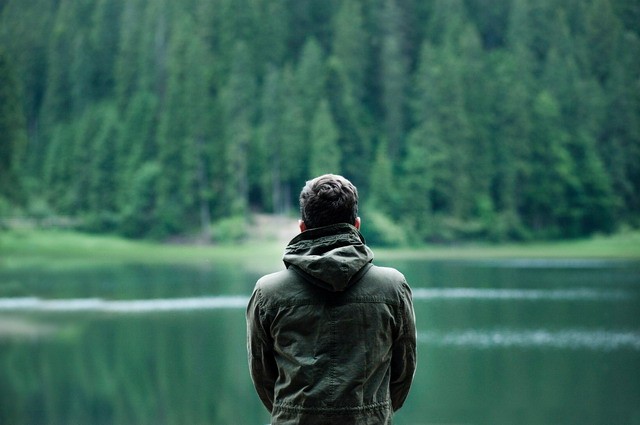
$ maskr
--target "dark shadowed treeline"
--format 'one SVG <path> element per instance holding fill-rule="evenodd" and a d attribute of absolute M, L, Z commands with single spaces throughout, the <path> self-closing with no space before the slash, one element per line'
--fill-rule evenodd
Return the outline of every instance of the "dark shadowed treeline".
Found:
<path fill-rule="evenodd" d="M 296 197 L 305 179 L 324 172 L 342 173 L 360 187 L 365 207 L 361 210 L 372 240 L 385 243 L 484 238 L 496 240 L 579 236 L 639 224 L 640 208 L 640 2 L 623 0 L 179 0 L 0 0 L 0 214 L 72 217 L 89 230 L 115 232 L 134 237 L 158 237 L 197 232 L 222 219 L 243 217 L 251 210 L 280 213 L 296 208 Z"/>

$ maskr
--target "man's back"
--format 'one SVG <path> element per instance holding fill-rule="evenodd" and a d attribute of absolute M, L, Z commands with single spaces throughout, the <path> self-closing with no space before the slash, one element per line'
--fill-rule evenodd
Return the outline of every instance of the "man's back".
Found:
<path fill-rule="evenodd" d="M 415 326 L 410 290 L 402 274 L 395 270 L 371 265 L 373 256 L 358 231 L 351 225 L 339 224 L 303 232 L 288 245 L 284 258 L 288 269 L 264 277 L 258 281 L 247 311 L 251 373 L 259 395 L 267 408 L 272 411 L 272 423 L 277 424 L 319 424 L 333 423 L 383 424 L 389 422 L 393 411 L 401 407 L 408 392 L 415 367 Z"/>

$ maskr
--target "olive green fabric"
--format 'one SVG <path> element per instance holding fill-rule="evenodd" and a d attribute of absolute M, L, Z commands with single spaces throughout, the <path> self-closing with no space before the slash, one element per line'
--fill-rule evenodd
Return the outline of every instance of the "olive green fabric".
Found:
<path fill-rule="evenodd" d="M 248 351 L 251 376 L 260 399 L 271 413 L 272 424 L 386 424 L 391 422 L 392 413 L 402 406 L 410 388 L 416 365 L 416 329 L 410 289 L 403 275 L 395 269 L 372 265 L 373 254 L 356 228 L 346 223 L 305 231 L 292 240 L 285 250 L 284 261 L 288 269 L 265 276 L 258 281 L 247 308 Z"/>

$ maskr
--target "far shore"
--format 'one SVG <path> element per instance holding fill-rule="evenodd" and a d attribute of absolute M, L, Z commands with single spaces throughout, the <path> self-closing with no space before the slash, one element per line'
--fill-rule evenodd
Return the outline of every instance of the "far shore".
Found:
<path fill-rule="evenodd" d="M 14 229 L 0 231 L 0 267 L 26 267 L 36 265 L 50 265 L 66 266 L 123 263 L 206 265 L 218 262 L 236 263 L 258 268 L 271 268 L 279 264 L 287 241 L 278 237 L 255 237 L 240 242 L 208 245 L 189 243 L 180 244 L 130 240 L 118 236 L 89 234 L 65 230 Z M 520 258 L 535 259 L 581 259 L 640 260 L 640 231 L 631 231 L 608 236 L 598 236 L 585 239 L 521 243 L 496 244 L 483 242 L 393 248 L 373 246 L 377 261 L 422 260 L 463 260 L 516 259 Z"/>

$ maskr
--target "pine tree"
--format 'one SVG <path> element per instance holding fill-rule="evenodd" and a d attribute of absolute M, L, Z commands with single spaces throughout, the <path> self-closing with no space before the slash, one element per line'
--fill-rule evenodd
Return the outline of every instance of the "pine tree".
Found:
<path fill-rule="evenodd" d="M 464 110 L 467 116 L 470 133 L 465 150 L 468 167 L 465 171 L 469 176 L 469 194 L 471 213 L 474 219 L 482 219 L 482 226 L 486 229 L 493 227 L 492 217 L 494 212 L 493 200 L 490 192 L 493 173 L 492 150 L 493 140 L 490 135 L 492 118 L 489 112 L 490 108 L 488 92 L 489 81 L 486 64 L 483 55 L 480 37 L 474 25 L 468 23 L 453 42 L 454 51 L 458 52 L 457 57 L 460 62 L 462 84 L 464 88 Z"/>
<path fill-rule="evenodd" d="M 282 135 L 285 105 L 281 72 L 273 66 L 268 69 L 262 89 L 262 93 L 260 105 L 260 123 L 258 139 L 258 160 L 252 165 L 257 171 L 263 205 L 268 210 L 275 213 L 284 213 L 287 207 L 284 197 L 284 181 L 285 175 L 283 155 L 284 145 L 282 139 Z"/>
<path fill-rule="evenodd" d="M 37 0 L 26 2 L 18 0 L 6 1 L 0 13 L 0 45 L 4 47 L 6 53 L 11 59 L 12 67 L 20 89 L 28 136 L 26 141 L 24 162 L 20 173 L 26 177 L 40 177 L 45 157 L 45 151 L 41 134 L 40 115 L 44 94 L 47 89 L 47 50 L 50 44 L 50 40 L 57 4 L 47 0 Z"/>
<path fill-rule="evenodd" d="M 319 104 L 325 92 L 326 72 L 324 54 L 320 45 L 315 38 L 309 38 L 304 45 L 295 69 L 285 69 L 284 75 L 285 97 L 288 101 L 285 109 L 283 135 L 284 157 L 287 164 L 287 174 L 290 184 L 296 186 L 309 178 L 309 167 L 311 144 L 311 127 L 318 109 Z M 289 192 L 294 192 L 290 189 L 285 189 Z"/>
<path fill-rule="evenodd" d="M 101 207 L 99 198 L 101 194 L 92 192 L 93 188 L 101 185 L 100 180 L 112 177 L 103 175 L 103 170 L 95 169 L 109 160 L 108 143 L 118 143 L 114 140 L 107 140 L 103 138 L 101 146 L 96 143 L 104 127 L 104 114 L 107 108 L 103 105 L 91 105 L 79 118 L 77 123 L 57 125 L 61 129 L 55 134 L 60 137 L 61 151 L 53 160 L 63 172 L 62 176 L 57 180 L 62 196 L 55 194 L 60 198 L 57 202 L 62 212 L 78 217 L 95 219 Z M 97 148 L 101 150 L 100 155 L 96 155 Z M 104 172 L 113 172 L 107 169 Z"/>
<path fill-rule="evenodd" d="M 189 217 L 199 221 L 202 234 L 208 236 L 208 229 L 211 218 L 210 204 L 213 200 L 210 188 L 211 178 L 210 162 L 211 152 L 209 146 L 218 141 L 212 136 L 209 114 L 213 103 L 210 95 L 212 74 L 211 72 L 213 60 L 203 39 L 198 37 L 197 35 L 190 37 L 185 51 L 185 69 L 186 79 L 184 86 L 183 94 L 188 112 L 187 119 L 187 138 L 188 146 L 183 152 L 186 169 L 182 181 L 182 191 L 189 196 L 186 201 L 190 208 Z"/>
<path fill-rule="evenodd" d="M 586 33 L 587 57 L 593 75 L 603 84 L 609 78 L 613 66 L 617 65 L 616 60 L 621 33 L 622 26 L 619 20 L 614 14 L 610 0 L 593 0 L 587 10 L 585 18 Z"/>
<path fill-rule="evenodd" d="M 610 179 L 604 171 L 604 167 L 596 148 L 596 140 L 604 119 L 604 95 L 595 80 L 583 80 L 576 64 L 579 59 L 575 53 L 581 49 L 575 47 L 576 42 L 570 32 L 564 13 L 558 13 L 558 22 L 554 27 L 558 33 L 552 38 L 553 43 L 548 53 L 542 80 L 546 89 L 550 91 L 559 102 L 562 119 L 560 124 L 568 134 L 567 148 L 575 163 L 575 170 L 577 179 L 573 193 L 569 193 L 567 201 L 572 209 L 573 220 L 565 231 L 570 236 L 585 234 L 598 230 L 611 230 L 614 203 Z"/>
<path fill-rule="evenodd" d="M 284 1 L 260 1 L 255 9 L 258 9 L 256 22 L 258 35 L 253 41 L 256 47 L 257 64 L 280 66 L 284 61 L 287 55 L 287 45 L 290 29 L 288 23 L 290 19 L 289 12 Z M 263 75 L 269 72 L 269 68 L 264 68 L 262 71 Z"/>
<path fill-rule="evenodd" d="M 322 99 L 319 104 L 318 108 L 311 124 L 310 141 L 310 158 L 309 171 L 311 176 L 316 176 L 328 173 L 341 174 L 341 165 L 342 155 L 337 142 L 339 135 L 328 104 L 327 99 Z"/>
<path fill-rule="evenodd" d="M 45 200 L 51 203 L 53 207 L 60 208 L 59 202 L 63 192 L 60 189 L 61 170 L 64 171 L 66 163 L 63 164 L 60 160 L 62 158 L 63 146 L 69 139 L 73 140 L 73 137 L 69 137 L 69 126 L 61 124 L 49 130 L 49 137 L 46 152 L 42 155 L 44 159 L 41 165 L 41 171 L 40 186 L 48 188 L 44 194 Z"/>
<path fill-rule="evenodd" d="M 283 97 L 286 101 L 283 106 L 280 134 L 282 144 L 283 186 L 284 193 L 283 198 L 286 205 L 294 205 L 298 202 L 296 190 L 300 182 L 310 178 L 308 174 L 308 158 L 309 154 L 307 129 L 310 119 L 304 115 L 302 94 L 298 87 L 296 74 L 292 67 L 285 66 L 282 75 Z"/>
<path fill-rule="evenodd" d="M 120 17 L 123 7 L 121 0 L 99 0 L 93 7 L 90 19 L 91 23 L 89 31 L 89 40 L 92 63 L 91 85 L 93 94 L 95 99 L 99 100 L 112 95 L 115 81 L 114 71 L 118 48 L 119 36 L 121 32 L 120 27 Z"/>
<path fill-rule="evenodd" d="M 249 196 L 248 165 L 248 154 L 250 146 L 254 143 L 255 136 L 254 131 L 256 108 L 254 100 L 257 92 L 255 75 L 251 66 L 251 60 L 247 46 L 244 42 L 238 42 L 234 49 L 233 62 L 229 79 L 220 99 L 224 113 L 225 133 L 225 162 L 226 166 L 224 187 L 226 191 L 224 201 L 226 208 L 226 215 L 243 215 L 247 213 Z"/>
<path fill-rule="evenodd" d="M 467 18 L 465 5 L 462 0 L 435 0 L 433 4 L 433 8 L 429 22 L 427 34 L 429 42 L 435 45 L 441 45 L 446 44 L 457 38 L 469 23 Z"/>
<path fill-rule="evenodd" d="M 242 43 L 248 54 L 247 61 L 252 61 L 251 68 L 256 65 L 255 56 L 258 52 L 252 49 L 257 46 L 253 43 L 259 39 L 257 20 L 261 18 L 257 6 L 258 2 L 250 0 L 218 0 L 216 7 L 212 7 L 213 19 L 213 27 L 217 29 L 216 35 L 213 39 L 215 55 L 219 60 L 214 64 L 219 78 L 226 79 L 233 70 L 233 63 L 237 50 L 238 43 Z"/>
<path fill-rule="evenodd" d="M 398 183 L 394 177 L 393 163 L 388 153 L 389 149 L 387 145 L 386 140 L 382 139 L 378 144 L 376 148 L 373 164 L 371 170 L 367 205 L 373 209 L 382 213 L 388 216 L 397 216 L 398 196 Z"/>
<path fill-rule="evenodd" d="M 135 170 L 127 183 L 128 188 L 122 210 L 120 220 L 120 232 L 126 236 L 131 237 L 142 237 L 149 236 L 157 226 L 154 221 L 158 181 L 162 172 L 161 168 L 157 162 L 147 161 Z"/>
<path fill-rule="evenodd" d="M 91 140 L 87 140 L 87 144 L 92 155 L 90 162 L 90 177 L 88 189 L 90 228 L 97 231 L 114 231 L 117 224 L 117 182 L 116 177 L 120 170 L 117 169 L 117 140 L 118 128 L 117 113 L 114 107 L 108 106 L 96 111 L 98 124 L 95 135 Z"/>
<path fill-rule="evenodd" d="M 346 0 L 340 3 L 340 7 L 335 17 L 332 50 L 332 55 L 340 64 L 340 77 L 343 82 L 344 96 L 357 101 L 364 100 L 366 75 L 370 53 L 367 47 L 368 35 L 365 31 L 363 14 L 361 4 L 356 0 Z"/>
<path fill-rule="evenodd" d="M 72 56 L 73 50 L 72 45 L 73 35 L 70 31 L 70 26 L 75 23 L 74 18 L 73 2 L 63 1 L 59 6 L 55 18 L 52 33 L 49 38 L 50 44 L 47 53 L 47 65 L 46 88 L 41 113 L 43 126 L 48 130 L 57 122 L 67 119 L 72 110 L 72 101 L 73 85 L 68 67 L 73 60 Z"/>
<path fill-rule="evenodd" d="M 148 93 L 152 93 L 151 87 L 140 87 L 140 77 L 148 70 L 141 65 L 145 62 L 142 58 L 151 55 L 153 49 L 151 45 L 143 45 L 143 35 L 152 29 L 145 25 L 148 21 L 141 19 L 144 13 L 143 0 L 129 0 L 124 3 L 121 19 L 118 44 L 114 67 L 114 80 L 116 101 L 120 110 L 124 111 L 135 96 L 138 90 Z"/>
<path fill-rule="evenodd" d="M 332 49 L 332 55 L 329 61 L 328 91 L 332 108 L 335 112 L 334 116 L 341 136 L 340 143 L 344 157 L 350 159 L 343 164 L 345 174 L 349 175 L 356 186 L 366 190 L 370 173 L 370 167 L 372 156 L 372 120 L 365 106 L 366 78 L 371 53 L 368 47 L 368 35 L 365 31 L 363 14 L 361 6 L 356 0 L 347 0 L 342 3 L 334 21 L 334 34 Z"/>
<path fill-rule="evenodd" d="M 636 89 L 640 80 L 640 37 L 636 34 L 624 33 L 617 31 L 619 25 L 611 23 L 616 26 L 613 31 L 618 34 L 614 45 L 615 52 L 611 59 L 610 69 L 603 87 L 606 98 L 605 103 L 606 113 L 598 140 L 598 149 L 606 168 L 617 196 L 618 216 L 626 222 L 637 224 L 640 209 L 640 90 Z"/>
<path fill-rule="evenodd" d="M 304 122 L 310 123 L 316 113 L 318 105 L 324 93 L 325 89 L 326 73 L 325 69 L 324 54 L 320 45 L 315 38 L 310 38 L 305 42 L 296 70 L 296 86 L 299 93 Z M 307 123 L 306 133 L 309 134 L 310 128 Z"/>
<path fill-rule="evenodd" d="M 530 227 L 540 235 L 548 237 L 555 237 L 566 236 L 566 232 L 570 232 L 576 221 L 575 211 L 570 201 L 573 194 L 579 191 L 579 182 L 576 176 L 575 164 L 568 149 L 568 135 L 561 125 L 561 117 L 558 103 L 549 92 L 543 91 L 536 97 L 533 107 L 534 128 L 531 139 L 531 156 L 529 160 L 531 171 L 528 180 L 522 189 L 525 194 L 526 219 Z"/>
<path fill-rule="evenodd" d="M 533 126 L 531 115 L 532 103 L 528 89 L 529 74 L 520 67 L 518 55 L 507 52 L 497 52 L 492 55 L 488 72 L 494 77 L 489 80 L 488 90 L 491 121 L 493 172 L 491 185 L 492 199 L 496 211 L 499 217 L 494 227 L 492 237 L 499 240 L 526 237 L 520 215 L 528 213 L 522 206 L 522 187 L 528 173 L 528 161 L 531 145 L 529 141 Z"/>
<path fill-rule="evenodd" d="M 22 108 L 19 84 L 13 68 L 5 51 L 0 48 L 0 202 L 3 197 L 15 202 L 25 203 L 22 181 L 24 157 L 23 157 L 26 146 L 26 122 Z"/>
<path fill-rule="evenodd" d="M 406 128 L 408 73 L 408 62 L 403 50 L 402 18 L 395 0 L 385 0 L 384 31 L 380 56 L 380 63 L 382 83 L 382 99 L 384 111 L 384 133 L 389 145 L 389 152 L 394 161 L 402 152 Z"/>
<path fill-rule="evenodd" d="M 427 124 L 412 132 L 408 138 L 406 155 L 403 162 L 402 197 L 403 212 L 409 232 L 417 242 L 423 242 L 433 235 L 434 230 L 432 197 L 434 196 L 434 178 L 439 169 L 438 161 L 442 159 L 442 153 L 438 152 L 437 139 L 426 128 Z"/>
<path fill-rule="evenodd" d="M 188 101 L 184 95 L 185 80 L 189 77 L 186 67 L 185 53 L 188 45 L 186 32 L 189 27 L 189 23 L 184 21 L 186 17 L 182 16 L 175 21 L 175 26 L 171 28 L 171 36 L 163 66 L 166 70 L 166 80 L 162 83 L 164 96 L 161 100 L 157 137 L 158 149 L 158 162 L 162 168 L 162 174 L 158 181 L 158 204 L 156 208 L 156 215 L 159 235 L 172 234 L 186 230 L 187 216 L 190 205 L 188 201 L 193 194 L 183 192 L 182 182 L 186 174 L 190 175 L 193 171 L 188 169 L 185 163 L 184 153 L 188 148 Z"/>

